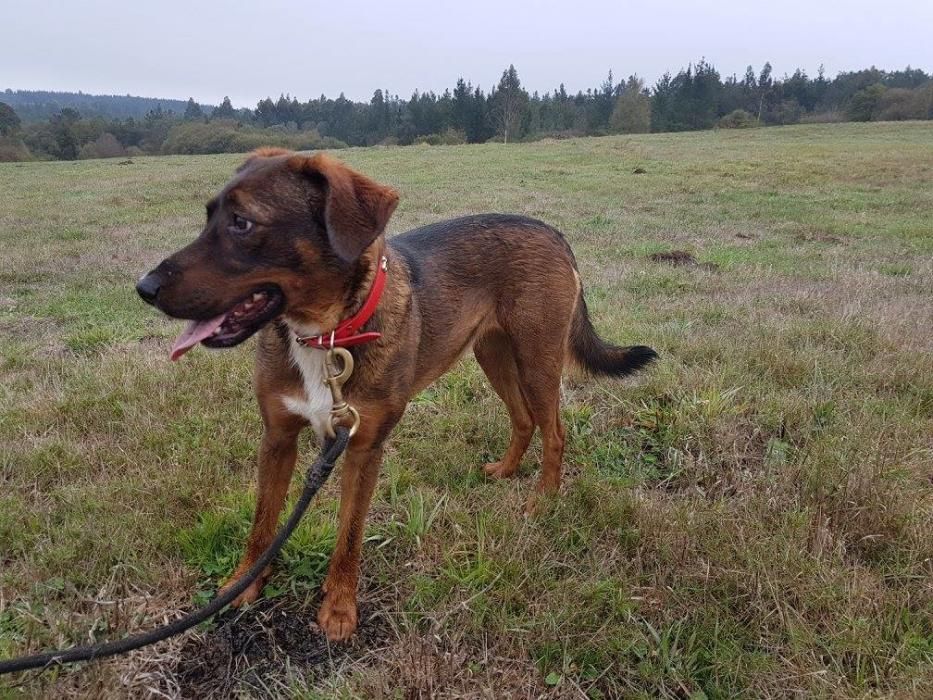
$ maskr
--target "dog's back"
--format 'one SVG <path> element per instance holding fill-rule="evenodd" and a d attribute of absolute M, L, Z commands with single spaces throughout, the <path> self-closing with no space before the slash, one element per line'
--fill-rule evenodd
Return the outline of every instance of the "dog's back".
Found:
<path fill-rule="evenodd" d="M 604 342 L 597 335 L 589 317 L 573 253 L 563 235 L 551 226 L 530 217 L 505 214 L 481 214 L 432 223 L 390 239 L 389 247 L 404 256 L 414 294 L 417 299 L 440 298 L 454 302 L 423 314 L 422 320 L 430 329 L 423 352 L 433 353 L 437 351 L 429 339 L 440 337 L 449 340 L 452 327 L 466 328 L 463 323 L 464 317 L 476 320 L 455 342 L 466 343 L 490 326 L 512 327 L 509 316 L 520 310 L 521 325 L 532 330 L 531 335 L 560 334 L 566 337 L 570 362 L 588 372 L 608 376 L 627 376 L 651 362 L 657 355 L 645 346 L 618 347 Z"/>

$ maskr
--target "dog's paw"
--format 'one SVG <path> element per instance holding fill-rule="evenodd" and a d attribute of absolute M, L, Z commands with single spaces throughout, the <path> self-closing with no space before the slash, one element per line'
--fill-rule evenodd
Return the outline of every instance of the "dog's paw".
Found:
<path fill-rule="evenodd" d="M 530 518 L 534 516 L 539 506 L 539 497 L 537 492 L 533 491 L 526 501 L 524 508 L 523 513 L 526 518 Z"/>
<path fill-rule="evenodd" d="M 330 642 L 345 642 L 357 628 L 358 621 L 356 601 L 353 597 L 348 595 L 328 594 L 325 598 L 318 614 L 318 624 Z"/>
<path fill-rule="evenodd" d="M 527 499 L 524 510 L 525 517 L 534 516 L 546 503 L 548 498 L 555 496 L 559 493 L 560 485 L 559 480 L 555 482 L 541 478 L 538 483 Z"/>
<path fill-rule="evenodd" d="M 508 465 L 501 461 L 488 463 L 484 467 L 484 471 L 486 475 L 492 478 L 501 479 L 510 478 L 516 475 L 517 469 L 517 465 L 513 466 Z"/>
<path fill-rule="evenodd" d="M 234 609 L 254 602 L 259 598 L 267 580 L 270 572 L 268 570 L 263 573 L 238 596 L 230 604 Z M 221 595 L 236 583 L 243 574 L 238 570 L 221 588 L 217 595 Z"/>

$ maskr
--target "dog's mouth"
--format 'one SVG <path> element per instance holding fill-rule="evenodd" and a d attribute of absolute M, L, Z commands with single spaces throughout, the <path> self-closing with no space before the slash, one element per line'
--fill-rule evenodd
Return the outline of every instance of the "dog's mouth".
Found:
<path fill-rule="evenodd" d="M 191 321 L 188 326 L 176 340 L 172 347 L 170 357 L 174 362 L 199 343 L 212 348 L 223 348 L 232 347 L 246 340 L 280 312 L 284 302 L 284 297 L 281 291 L 276 288 L 265 288 L 256 291 L 236 304 L 226 312 L 211 319 L 200 321 Z"/>

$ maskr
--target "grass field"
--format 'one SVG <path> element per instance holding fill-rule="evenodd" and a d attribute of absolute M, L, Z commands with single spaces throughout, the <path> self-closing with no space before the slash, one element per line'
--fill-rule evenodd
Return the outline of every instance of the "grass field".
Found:
<path fill-rule="evenodd" d="M 498 145 L 344 150 L 339 156 L 403 194 L 391 232 L 468 212 L 509 211 L 539 217 L 563 230 L 576 252 L 590 309 L 601 335 L 619 342 L 652 344 L 663 358 L 653 369 L 628 382 L 566 380 L 563 412 L 569 436 L 563 493 L 529 520 L 521 513 L 536 467 L 534 446 L 516 481 L 488 482 L 480 469 L 508 443 L 507 416 L 472 357 L 416 399 L 391 443 L 365 537 L 361 631 L 353 645 L 327 648 L 312 623 L 336 521 L 336 483 L 330 484 L 287 549 L 263 603 L 185 637 L 119 660 L 18 679 L 0 697 L 126 696 L 479 697 L 933 697 L 933 123 L 827 125 Z M 252 345 L 219 354 L 199 349 L 172 365 L 166 351 L 179 327 L 143 305 L 132 290 L 136 277 L 200 230 L 204 204 L 243 157 L 207 156 L 0 165 L 0 657 L 123 634 L 160 623 L 204 600 L 234 566 L 251 518 L 254 458 L 261 426 L 250 388 Z M 648 255 L 677 249 L 711 265 L 677 267 L 652 262 Z"/>

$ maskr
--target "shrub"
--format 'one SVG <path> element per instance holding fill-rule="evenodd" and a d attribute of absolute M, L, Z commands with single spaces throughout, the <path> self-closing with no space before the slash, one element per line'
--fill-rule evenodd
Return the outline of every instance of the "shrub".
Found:
<path fill-rule="evenodd" d="M 0 137 L 0 162 L 19 162 L 33 159 L 30 152 L 21 139 L 13 137 Z"/>
<path fill-rule="evenodd" d="M 235 153 L 247 152 L 263 146 L 275 146 L 297 150 L 334 149 L 345 147 L 344 142 L 328 137 L 323 137 L 315 130 L 296 132 L 289 132 L 285 130 L 257 129 L 241 126 L 231 122 L 213 121 L 208 123 L 198 122 L 190 122 L 178 124 L 172 127 L 161 149 L 163 154 L 190 154 Z"/>
<path fill-rule="evenodd" d="M 539 132 L 531 136 L 528 140 L 531 141 L 536 141 L 553 140 L 555 141 L 581 137 L 585 135 L 585 132 L 581 130 L 569 129 L 570 130 L 552 131 L 547 131 Z"/>
<path fill-rule="evenodd" d="M 752 114 L 743 109 L 737 109 L 722 117 L 717 124 L 721 128 L 747 128 L 757 126 L 758 122 Z"/>
<path fill-rule="evenodd" d="M 852 97 L 847 108 L 847 114 L 850 120 L 855 121 L 869 121 L 877 118 L 879 107 L 886 91 L 886 87 L 880 83 L 876 83 L 855 93 Z"/>
<path fill-rule="evenodd" d="M 796 99 L 783 100 L 773 116 L 776 122 L 782 125 L 794 124 L 799 123 L 803 111 L 800 105 Z"/>
<path fill-rule="evenodd" d="M 890 88 L 886 90 L 879 101 L 876 118 L 879 120 L 892 121 L 918 119 L 927 119 L 933 116 L 933 83 L 912 90 L 903 88 Z"/>
<path fill-rule="evenodd" d="M 610 131 L 617 133 L 649 133 L 651 123 L 651 99 L 644 89 L 644 81 L 632 75 L 626 83 L 625 89 L 617 99 L 609 120 Z"/>
<path fill-rule="evenodd" d="M 12 136 L 20 129 L 21 121 L 15 110 L 4 102 L 0 102 L 0 136 Z"/>
<path fill-rule="evenodd" d="M 439 145 L 456 145 L 466 143 L 466 137 L 463 131 L 450 128 L 445 132 L 426 135 L 418 137 L 414 143 L 418 144 Z"/>
<path fill-rule="evenodd" d="M 85 144 L 81 149 L 79 153 L 79 158 L 84 159 L 123 157 L 126 155 L 126 151 L 122 145 L 112 133 L 105 132 L 92 142 Z"/>
<path fill-rule="evenodd" d="M 827 111 L 819 112 L 803 115 L 800 120 L 800 123 L 807 124 L 832 123 L 837 123 L 845 121 L 845 115 L 841 112 L 834 110 L 829 110 Z"/>

